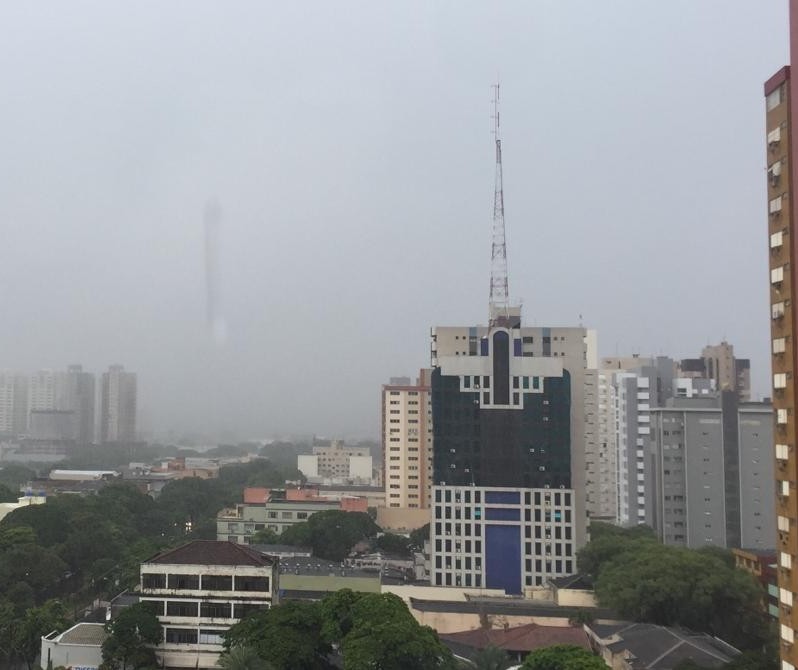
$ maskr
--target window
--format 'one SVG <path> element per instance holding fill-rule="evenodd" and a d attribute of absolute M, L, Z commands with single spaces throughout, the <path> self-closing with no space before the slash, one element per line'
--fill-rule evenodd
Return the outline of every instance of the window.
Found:
<path fill-rule="evenodd" d="M 199 637 L 199 644 L 214 644 L 219 645 L 223 644 L 225 630 L 200 630 Z"/>
<path fill-rule="evenodd" d="M 231 607 L 230 603 L 212 602 L 200 602 L 200 617 L 207 618 L 231 618 Z"/>
<path fill-rule="evenodd" d="M 232 591 L 232 576 L 218 575 L 202 575 L 202 590 L 228 591 Z"/>
<path fill-rule="evenodd" d="M 234 618 L 239 619 L 246 617 L 249 613 L 263 609 L 269 606 L 267 604 L 243 603 L 234 604 Z"/>
<path fill-rule="evenodd" d="M 247 576 L 236 576 L 235 583 L 235 591 L 253 591 L 264 592 L 269 590 L 269 577 Z"/>
<path fill-rule="evenodd" d="M 772 339 L 772 353 L 775 354 L 784 353 L 786 349 L 786 339 L 783 337 L 779 338 Z"/>
<path fill-rule="evenodd" d="M 775 389 L 784 389 L 787 384 L 787 377 L 786 373 L 777 373 L 773 375 L 773 384 Z"/>
<path fill-rule="evenodd" d="M 783 102 L 785 97 L 784 88 L 784 83 L 777 88 L 766 96 L 766 106 L 768 112 L 772 110 Z"/>
<path fill-rule="evenodd" d="M 167 616 L 192 617 L 198 617 L 198 602 L 194 601 L 172 601 L 167 603 Z"/>
<path fill-rule="evenodd" d="M 166 574 L 152 574 L 146 573 L 142 575 L 142 587 L 146 589 L 161 589 L 166 588 Z"/>
<path fill-rule="evenodd" d="M 168 579 L 169 589 L 198 590 L 199 588 L 199 575 L 177 574 L 169 574 Z"/>
<path fill-rule="evenodd" d="M 167 643 L 188 644 L 196 644 L 198 639 L 196 629 L 168 628 L 167 627 L 165 640 Z"/>
<path fill-rule="evenodd" d="M 790 530 L 790 523 L 789 518 L 779 515 L 777 518 L 777 522 L 778 530 L 785 532 Z"/>

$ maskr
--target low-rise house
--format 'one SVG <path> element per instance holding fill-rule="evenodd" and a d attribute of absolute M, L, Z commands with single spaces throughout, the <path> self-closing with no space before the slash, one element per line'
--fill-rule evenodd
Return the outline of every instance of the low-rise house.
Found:
<path fill-rule="evenodd" d="M 339 563 L 313 557 L 295 557 L 281 559 L 280 598 L 295 600 L 320 600 L 330 593 L 346 588 L 356 592 L 379 593 L 381 589 L 380 572 L 362 570 Z"/>
<path fill-rule="evenodd" d="M 683 663 L 690 661 L 703 668 L 721 668 L 740 654 L 739 650 L 717 638 L 701 633 L 696 633 L 682 629 L 653 624 L 621 622 L 613 624 L 591 624 L 583 626 L 591 642 L 591 648 L 614 670 L 673 670 Z"/>
<path fill-rule="evenodd" d="M 223 635 L 229 628 L 253 610 L 267 608 L 279 601 L 279 560 L 244 546 L 226 541 L 194 541 L 180 547 L 160 553 L 141 564 L 141 601 L 151 603 L 164 629 L 164 642 L 155 650 L 161 666 L 167 668 L 214 668 L 222 650 Z"/>
<path fill-rule="evenodd" d="M 62 667 L 74 670 L 97 670 L 102 662 L 102 645 L 107 637 L 104 625 L 99 623 L 78 623 L 62 633 L 53 632 L 41 638 L 41 665 L 48 668 Z"/>
<path fill-rule="evenodd" d="M 441 641 L 459 657 L 471 659 L 480 651 L 488 647 L 495 647 L 504 650 L 513 662 L 522 662 L 530 652 L 545 647 L 556 645 L 570 645 L 591 649 L 587 637 L 581 627 L 559 626 L 545 626 L 531 623 L 513 627 L 508 626 L 497 629 L 478 628 L 479 629 L 446 633 L 440 636 Z"/>
<path fill-rule="evenodd" d="M 291 488 L 281 491 L 262 488 L 246 488 L 243 493 L 243 503 L 237 504 L 235 508 L 222 510 L 217 516 L 217 540 L 225 540 L 249 545 L 251 536 L 259 530 L 268 529 L 279 534 L 292 525 L 306 521 L 314 514 L 321 511 L 337 510 L 353 512 L 366 512 L 368 508 L 367 500 L 362 497 L 323 495 L 315 488 Z"/>

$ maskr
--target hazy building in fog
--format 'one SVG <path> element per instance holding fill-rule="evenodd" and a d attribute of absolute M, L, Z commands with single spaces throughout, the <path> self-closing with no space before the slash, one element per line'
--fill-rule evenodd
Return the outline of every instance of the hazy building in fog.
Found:
<path fill-rule="evenodd" d="M 23 374 L 8 372 L 0 372 L 0 434 L 9 435 L 18 435 L 23 433 L 27 430 L 28 418 L 28 378 Z"/>
<path fill-rule="evenodd" d="M 28 383 L 28 412 L 37 411 L 45 411 L 62 409 L 65 403 L 66 383 L 66 372 L 47 369 L 41 369 L 30 375 Z M 28 427 L 30 427 L 30 417 L 28 417 Z"/>
<path fill-rule="evenodd" d="M 75 441 L 77 433 L 76 416 L 75 412 L 67 410 L 31 410 L 29 418 L 29 426 L 28 435 L 32 440 L 53 441 Z"/>
<path fill-rule="evenodd" d="M 84 372 L 81 365 L 70 365 L 65 376 L 65 388 L 63 396 L 63 404 L 59 409 L 73 412 L 74 416 L 75 435 L 74 439 L 80 444 L 89 444 L 94 442 L 95 434 L 95 377 L 93 373 Z"/>
<path fill-rule="evenodd" d="M 124 371 L 123 365 L 113 365 L 102 376 L 101 399 L 100 441 L 104 443 L 109 442 L 131 442 L 136 440 L 137 382 L 136 374 Z"/>

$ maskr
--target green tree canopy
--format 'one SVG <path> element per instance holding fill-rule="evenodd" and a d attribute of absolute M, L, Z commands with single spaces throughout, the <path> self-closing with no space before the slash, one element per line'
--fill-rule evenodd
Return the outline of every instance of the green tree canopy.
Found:
<path fill-rule="evenodd" d="M 271 608 L 254 612 L 230 628 L 226 635 L 224 644 L 226 651 L 231 651 L 239 646 L 253 648 L 258 656 L 277 668 L 289 668 L 293 670 L 325 670 L 328 665 L 326 659 L 330 647 L 321 636 L 322 618 L 319 604 L 301 601 L 289 601 Z"/>
<path fill-rule="evenodd" d="M 475 670 L 505 670 L 513 664 L 509 656 L 503 649 L 493 646 L 489 646 L 476 653 L 473 659 Z"/>
<path fill-rule="evenodd" d="M 263 529 L 256 531 L 250 540 L 250 544 L 279 544 L 285 541 L 274 531 L 268 528 L 263 528 Z"/>
<path fill-rule="evenodd" d="M 141 602 L 123 609 L 117 618 L 107 624 L 106 629 L 109 635 L 102 647 L 103 670 L 122 670 L 155 667 L 157 663 L 152 647 L 159 644 L 162 639 L 162 628 L 156 616 L 146 602 Z"/>
<path fill-rule="evenodd" d="M 430 524 L 428 523 L 423 526 L 415 530 L 410 533 L 410 544 L 411 548 L 417 551 L 422 551 L 424 547 L 424 542 L 430 539 Z"/>
<path fill-rule="evenodd" d="M 293 525 L 281 533 L 281 541 L 285 543 L 312 547 L 314 555 L 328 560 L 340 561 L 348 556 L 353 546 L 362 540 L 375 537 L 380 530 L 367 513 L 329 510 L 313 514 L 306 522 Z"/>
<path fill-rule="evenodd" d="M 522 666 L 522 670 L 607 670 L 607 665 L 602 659 L 591 652 L 581 647 L 570 645 L 555 645 L 533 651 L 527 656 Z"/>
<path fill-rule="evenodd" d="M 403 556 L 409 556 L 411 552 L 411 542 L 407 537 L 387 532 L 376 538 L 376 547 L 380 550 L 387 553 Z"/>

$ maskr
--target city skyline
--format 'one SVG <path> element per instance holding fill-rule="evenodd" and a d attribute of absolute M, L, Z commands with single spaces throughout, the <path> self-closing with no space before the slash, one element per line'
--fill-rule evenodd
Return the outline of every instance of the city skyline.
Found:
<path fill-rule="evenodd" d="M 765 194 L 761 82 L 785 62 L 786 5 L 749 2 L 659 6 L 625 2 L 607 10 L 583 1 L 570 8 L 516 3 L 498 8 L 410 5 L 381 12 L 365 6 L 331 33 L 329 9 L 280 8 L 265 20 L 255 4 L 229 12 L 198 2 L 189 29 L 174 37 L 184 17 L 169 7 L 157 16 L 150 5 L 134 17 L 96 6 L 81 13 L 8 6 L 0 10 L 3 54 L 27 68 L 2 75 L 13 104 L 0 113 L 4 145 L 0 216 L 17 242 L 0 257 L 4 282 L 25 288 L 8 296 L 0 339 L 1 369 L 61 368 L 75 359 L 98 371 L 110 360 L 122 360 L 140 375 L 141 423 L 145 433 L 234 431 L 243 437 L 298 432 L 311 410 L 318 433 L 378 436 L 380 411 L 374 392 L 390 376 L 413 373 L 426 363 L 428 324 L 483 323 L 487 295 L 491 194 L 490 86 L 499 71 L 502 84 L 511 295 L 524 298 L 526 324 L 583 325 L 598 332 L 599 356 L 636 353 L 695 357 L 704 345 L 727 339 L 751 364 L 753 395 L 769 395 L 768 335 L 739 317 L 739 303 L 764 316 L 769 308 L 761 283 L 767 256 L 749 252 L 760 247 Z M 221 345 L 206 326 L 203 210 L 214 197 L 219 204 L 218 309 L 229 331 Z M 296 33 L 315 45 L 298 53 L 284 36 Z M 339 402 L 311 378 L 335 382 Z"/>

